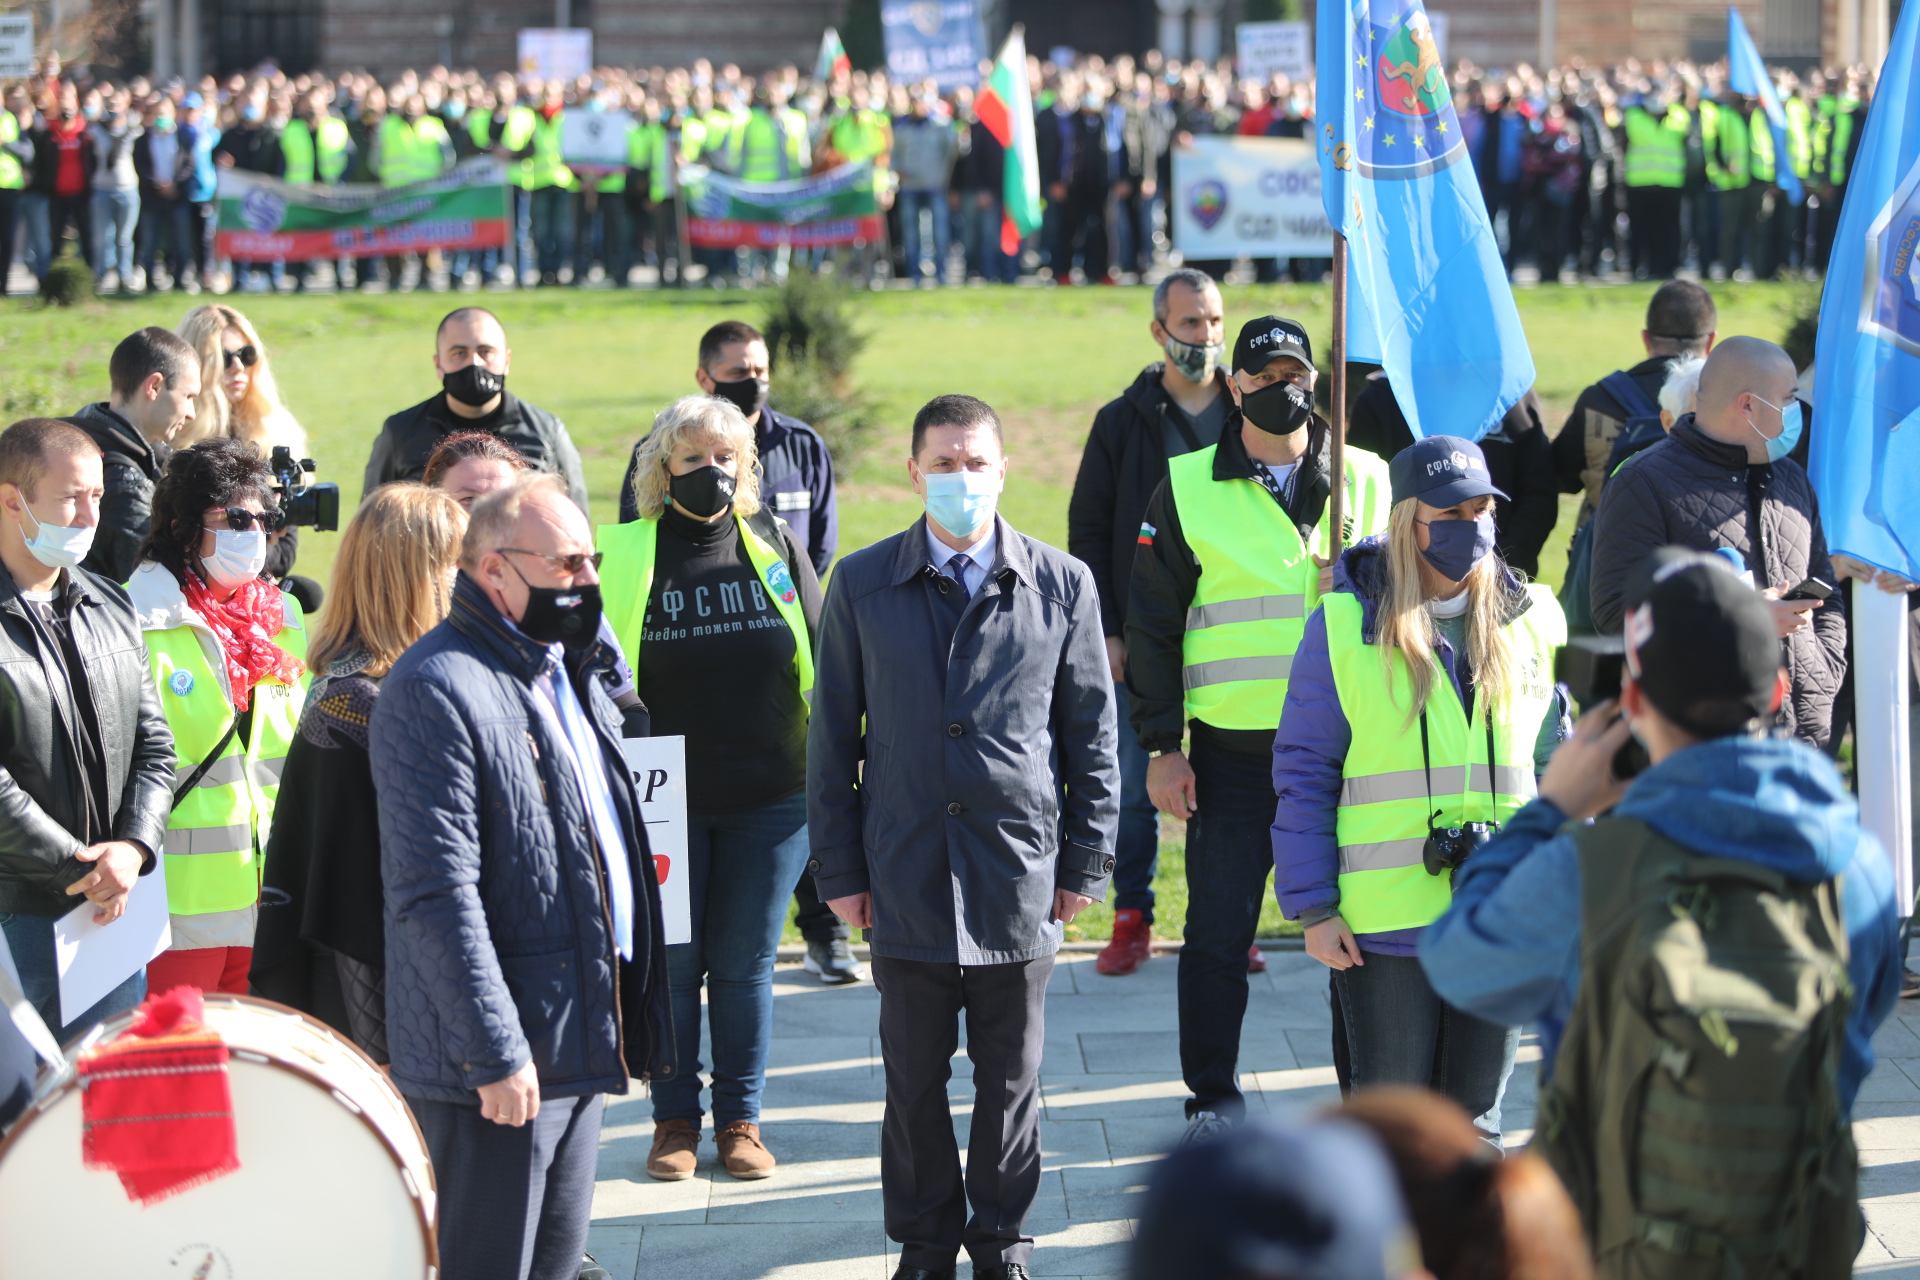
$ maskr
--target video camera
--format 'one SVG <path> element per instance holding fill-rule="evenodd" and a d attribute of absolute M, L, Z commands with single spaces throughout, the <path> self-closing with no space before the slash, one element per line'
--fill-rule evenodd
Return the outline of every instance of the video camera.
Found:
<path fill-rule="evenodd" d="M 287 446 L 275 446 L 271 452 L 270 467 L 275 479 L 273 489 L 278 498 L 281 528 L 305 526 L 321 531 L 338 530 L 340 497 L 338 485 L 330 482 L 309 484 L 306 477 L 318 469 L 311 459 L 295 460 Z"/>
<path fill-rule="evenodd" d="M 1620 698 L 1625 676 L 1625 645 L 1621 636 L 1571 636 L 1555 657 L 1555 679 L 1565 685 L 1582 713 L 1603 701 Z M 1614 755 L 1612 766 L 1614 777 L 1623 781 L 1636 776 L 1651 764 L 1645 745 L 1631 737 Z"/>

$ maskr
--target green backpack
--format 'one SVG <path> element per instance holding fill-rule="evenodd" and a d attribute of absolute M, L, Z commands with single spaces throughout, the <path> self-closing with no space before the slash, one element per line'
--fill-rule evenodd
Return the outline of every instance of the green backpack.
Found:
<path fill-rule="evenodd" d="M 1541 1098 L 1539 1144 L 1579 1207 L 1600 1277 L 1617 1280 L 1841 1280 L 1850 1275 L 1864 1225 L 1856 1201 L 1857 1157 L 1837 1086 L 1851 993 L 1837 879 L 1804 886 L 1751 862 L 1698 857 L 1635 819 L 1610 818 L 1570 830 L 1579 849 L 1583 882 L 1582 981 L 1552 1075 Z"/>

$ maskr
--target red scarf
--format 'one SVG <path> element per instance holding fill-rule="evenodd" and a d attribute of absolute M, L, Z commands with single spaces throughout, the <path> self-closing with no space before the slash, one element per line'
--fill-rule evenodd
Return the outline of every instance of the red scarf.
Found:
<path fill-rule="evenodd" d="M 187 603 L 218 638 L 225 660 L 235 710 L 247 710 L 255 684 L 270 675 L 291 686 L 305 670 L 304 664 L 270 640 L 284 627 L 285 613 L 281 590 L 261 578 L 249 579 L 227 602 L 217 601 L 195 572 L 188 570 L 183 583 Z"/>

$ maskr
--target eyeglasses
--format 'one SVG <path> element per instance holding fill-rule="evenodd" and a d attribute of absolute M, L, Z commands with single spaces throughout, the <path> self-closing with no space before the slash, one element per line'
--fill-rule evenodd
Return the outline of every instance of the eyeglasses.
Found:
<path fill-rule="evenodd" d="M 223 368 L 230 369 L 237 364 L 250 368 L 254 366 L 258 359 L 258 353 L 255 345 L 249 344 L 238 349 L 229 351 L 223 351 Z"/>
<path fill-rule="evenodd" d="M 603 553 L 574 553 L 562 555 L 548 555 L 521 549 L 503 547 L 498 549 L 503 554 L 523 554 L 542 559 L 554 566 L 556 570 L 569 576 L 578 575 L 589 563 L 597 570 L 603 561 Z"/>
<path fill-rule="evenodd" d="M 233 506 L 224 509 L 227 531 L 244 532 L 252 529 L 257 523 L 264 532 L 276 532 L 285 526 L 285 513 L 278 509 L 261 512 L 255 512 L 242 507 Z M 203 526 L 210 531 L 218 532 L 223 531 L 213 526 Z"/>

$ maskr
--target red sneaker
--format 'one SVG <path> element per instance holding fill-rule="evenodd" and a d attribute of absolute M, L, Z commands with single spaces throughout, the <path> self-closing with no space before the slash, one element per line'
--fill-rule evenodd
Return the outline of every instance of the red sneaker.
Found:
<path fill-rule="evenodd" d="M 1252 974 L 1264 972 L 1268 965 L 1260 948 L 1256 944 L 1250 948 L 1248 960 L 1248 972 Z"/>
<path fill-rule="evenodd" d="M 1119 976 L 1134 973 L 1150 956 L 1150 927 L 1140 910 L 1122 909 L 1116 911 L 1110 942 L 1096 958 L 1096 973 L 1109 976 Z"/>

